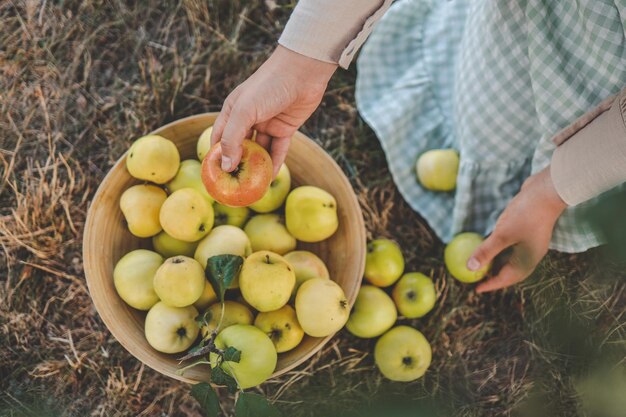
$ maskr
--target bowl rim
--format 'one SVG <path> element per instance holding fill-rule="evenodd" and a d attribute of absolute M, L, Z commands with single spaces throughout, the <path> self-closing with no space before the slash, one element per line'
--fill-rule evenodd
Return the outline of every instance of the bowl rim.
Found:
<path fill-rule="evenodd" d="M 82 247 L 83 267 L 90 298 L 100 318 L 116 341 L 138 361 L 165 376 L 187 383 L 198 383 L 198 380 L 181 375 L 167 373 L 150 365 L 143 357 L 143 349 L 137 347 L 133 344 L 126 342 L 124 338 L 120 338 L 112 317 L 102 313 L 106 311 L 98 298 L 93 296 L 92 282 L 96 280 L 96 273 L 91 273 L 95 268 L 91 265 L 94 261 L 89 253 L 88 246 L 92 239 L 91 235 L 94 221 L 93 207 L 102 200 L 106 185 L 112 176 L 113 171 L 126 163 L 127 149 L 116 161 L 107 172 L 90 201 L 84 226 Z M 343 183 L 351 190 L 349 198 L 356 209 L 355 217 L 358 224 L 359 238 L 362 242 L 362 248 L 366 247 L 367 240 L 365 226 L 361 208 L 353 187 L 344 172 L 334 159 L 316 142 L 298 130 L 294 133 L 293 138 L 307 142 L 311 146 L 317 147 L 322 151 L 328 162 L 334 166 L 339 174 L 337 180 Z M 275 370 L 268 380 L 284 374 L 301 365 L 322 349 L 338 332 L 322 338 L 314 338 L 318 340 L 308 352 L 297 360 L 279 370 Z M 206 112 L 178 119 L 162 126 L 145 135 L 158 134 L 177 125 L 209 117 L 213 118 L 217 116 L 219 112 Z M 349 307 L 352 308 L 361 285 L 364 272 L 366 251 L 364 249 L 359 256 L 358 274 L 359 278 L 353 282 L 352 294 L 348 298 Z"/>

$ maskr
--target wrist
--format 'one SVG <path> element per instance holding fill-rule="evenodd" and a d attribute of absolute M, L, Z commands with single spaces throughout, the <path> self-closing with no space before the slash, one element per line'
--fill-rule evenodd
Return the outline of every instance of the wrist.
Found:
<path fill-rule="evenodd" d="M 282 73 L 288 72 L 289 75 L 293 76 L 303 83 L 307 84 L 326 85 L 338 67 L 337 64 L 321 61 L 296 52 L 282 46 L 279 44 L 267 62 L 272 67 L 272 71 Z"/>
<path fill-rule="evenodd" d="M 558 217 L 568 206 L 558 193 L 552 179 L 550 171 L 550 165 L 537 174 L 541 182 L 542 192 L 545 203 L 551 211 L 553 213 Z"/>

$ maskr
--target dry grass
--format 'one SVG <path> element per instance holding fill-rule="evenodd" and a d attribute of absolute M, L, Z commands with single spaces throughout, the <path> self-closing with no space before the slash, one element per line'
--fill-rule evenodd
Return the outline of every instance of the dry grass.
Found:
<path fill-rule="evenodd" d="M 218 109 L 225 96 L 269 55 L 292 6 L 292 2 L 202 1 L 68 1 L 0 0 L 0 307 L 0 416 L 201 416 L 185 384 L 172 381 L 141 365 L 115 342 L 95 313 L 85 286 L 81 260 L 81 239 L 88 202 L 105 173 L 134 137 L 180 117 Z M 370 237 L 387 236 L 402 243 L 409 267 L 434 277 L 441 298 L 436 310 L 425 319 L 409 322 L 423 331 L 434 345 L 434 362 L 426 378 L 410 384 L 395 384 L 384 380 L 375 369 L 372 358 L 373 341 L 358 340 L 343 332 L 305 366 L 260 387 L 288 416 L 411 416 L 443 414 L 450 416 L 618 416 L 624 409 L 621 389 L 600 401 L 585 388 L 605 381 L 604 369 L 623 370 L 626 298 L 623 266 L 606 262 L 598 251 L 579 256 L 550 255 L 532 279 L 517 289 L 479 297 L 447 276 L 441 261 L 442 247 L 421 219 L 402 201 L 389 178 L 383 154 L 374 137 L 356 114 L 353 96 L 354 72 L 340 72 L 334 79 L 320 109 L 304 127 L 344 168 L 359 195 Z M 226 412 L 233 403 L 224 393 Z"/>

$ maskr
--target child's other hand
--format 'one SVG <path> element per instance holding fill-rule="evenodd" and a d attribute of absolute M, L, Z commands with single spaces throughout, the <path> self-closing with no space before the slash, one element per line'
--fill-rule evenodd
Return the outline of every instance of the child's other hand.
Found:
<path fill-rule="evenodd" d="M 492 291 L 510 286 L 525 279 L 530 275 L 547 252 L 555 223 L 567 205 L 558 195 L 551 180 L 549 167 L 526 179 L 520 191 L 511 201 L 499 218 L 493 232 L 476 250 L 466 266 L 470 269 L 475 270 L 492 261 L 499 254 L 507 248 L 513 249 L 510 257 L 496 275 L 477 286 L 476 290 L 480 293 Z"/>
<path fill-rule="evenodd" d="M 213 128 L 211 139 L 212 145 L 221 141 L 223 150 L 222 169 L 229 172 L 236 168 L 241 158 L 243 140 L 254 128 L 257 132 L 256 141 L 270 152 L 274 167 L 274 175 L 276 175 L 286 156 L 292 135 L 308 118 L 318 106 L 322 98 L 328 82 L 338 65 L 316 60 L 297 53 L 279 45 L 269 59 L 249 78 L 235 89 L 227 98 Z"/>

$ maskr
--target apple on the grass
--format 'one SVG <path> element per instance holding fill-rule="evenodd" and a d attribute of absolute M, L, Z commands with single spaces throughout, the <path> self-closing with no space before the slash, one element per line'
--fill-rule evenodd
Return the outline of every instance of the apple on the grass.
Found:
<path fill-rule="evenodd" d="M 241 228 L 245 223 L 249 216 L 250 210 L 248 207 L 231 207 L 223 205 L 219 203 L 215 203 L 213 207 L 215 215 L 215 226 L 225 225 L 229 225 Z"/>
<path fill-rule="evenodd" d="M 277 310 L 268 312 L 262 312 L 258 314 L 253 324 L 268 335 L 274 344 L 278 353 L 289 351 L 296 347 L 303 340 L 304 333 L 297 319 L 295 310 L 288 304 Z"/>
<path fill-rule="evenodd" d="M 234 301 L 226 300 L 223 305 L 224 311 L 223 318 L 222 315 L 222 303 L 216 303 L 210 306 L 208 310 L 203 314 L 207 315 L 208 323 L 200 329 L 204 338 L 213 331 L 221 332 L 220 331 L 230 326 L 237 324 L 252 324 L 254 319 L 253 313 L 246 306 Z"/>
<path fill-rule="evenodd" d="M 300 186 L 291 191 L 287 197 L 285 205 L 285 212 L 286 226 L 289 232 L 297 239 L 304 242 L 316 242 L 324 240 L 328 238 L 334 234 L 338 227 L 337 203 L 334 197 L 326 191 L 317 187 L 311 186 Z"/>
<path fill-rule="evenodd" d="M 250 241 L 244 231 L 234 226 L 226 225 L 222 225 L 216 227 L 205 237 L 199 243 L 195 252 L 194 257 L 202 266 L 205 270 L 209 258 L 214 256 L 227 254 L 240 256 L 244 258 L 252 253 Z M 230 288 L 235 288 L 239 286 L 239 279 L 237 275 L 231 284 Z"/>
<path fill-rule="evenodd" d="M 198 335 L 199 329 L 195 319 L 199 315 L 197 310 L 194 306 L 180 307 L 172 307 L 161 301 L 153 306 L 148 312 L 145 319 L 145 335 L 148 342 L 152 347 L 158 351 L 165 353 L 179 353 L 191 347 Z"/>
<path fill-rule="evenodd" d="M 281 207 L 286 198 L 291 186 L 291 179 L 290 172 L 286 164 L 282 164 L 276 177 L 271 183 L 269 188 L 260 200 L 250 205 L 250 208 L 259 213 L 269 213 Z"/>
<path fill-rule="evenodd" d="M 131 187 L 124 191 L 120 199 L 120 207 L 131 233 L 136 236 L 142 238 L 154 236 L 159 233 L 162 229 L 159 219 L 159 214 L 162 207 L 167 198 L 166 192 L 162 189 L 156 186 L 147 184 L 139 184 Z"/>
<path fill-rule="evenodd" d="M 157 271 L 164 261 L 162 256 L 155 252 L 144 249 L 137 249 L 126 254 L 118 261 L 114 269 L 113 275 L 115 288 L 122 300 L 132 307 L 139 310 L 148 310 L 160 300 L 154 289 L 153 282 L 154 277 Z"/>
<path fill-rule="evenodd" d="M 173 307 L 184 307 L 192 304 L 198 300 L 203 293 L 206 283 L 204 271 L 202 267 L 195 259 L 184 256 L 178 256 L 167 259 L 156 272 L 153 283 L 155 291 L 163 303 Z"/>
<path fill-rule="evenodd" d="M 296 240 L 289 232 L 285 226 L 283 221 L 278 214 L 259 214 L 250 219 L 244 228 L 245 233 L 248 235 L 254 252 L 263 250 L 267 250 L 282 255 L 294 250 L 297 244 Z"/>
<path fill-rule="evenodd" d="M 405 264 L 403 255 L 398 245 L 393 241 L 386 239 L 378 239 L 370 242 L 367 246 L 366 263 L 364 275 L 367 281 L 376 286 L 381 287 L 388 287 L 397 281 L 403 273 Z"/>
<path fill-rule="evenodd" d="M 206 198 L 208 199 L 211 204 L 213 200 L 205 188 L 201 178 L 201 163 L 194 159 L 189 159 L 181 162 L 177 173 L 174 178 L 167 183 L 167 187 L 170 193 L 171 193 L 184 188 L 193 188 Z"/>
<path fill-rule="evenodd" d="M 427 151 L 418 158 L 416 165 L 416 169 L 419 182 L 427 189 L 434 191 L 453 191 L 456 187 L 456 183 L 459 167 L 459 156 L 456 150 L 450 149 L 439 149 Z"/>
<path fill-rule="evenodd" d="M 284 255 L 285 260 L 293 267 L 296 277 L 296 283 L 292 295 L 294 298 L 298 289 L 306 280 L 317 278 L 330 279 L 329 272 L 325 264 L 318 256 L 311 252 L 302 250 L 303 251 L 293 251 Z"/>
<path fill-rule="evenodd" d="M 374 357 L 376 365 L 384 376 L 392 381 L 407 382 L 415 380 L 423 376 L 430 365 L 432 354 L 431 348 L 429 343 L 422 333 L 415 329 L 407 326 L 396 326 L 380 337 L 375 346 L 374 353 Z"/>
<path fill-rule="evenodd" d="M 128 151 L 126 159 L 126 167 L 130 174 L 135 178 L 159 184 L 164 184 L 173 178 L 176 174 L 178 170 L 180 161 L 180 156 L 176 145 L 171 141 L 159 135 L 148 135 L 138 139 L 133 143 Z"/>
<path fill-rule="evenodd" d="M 255 326 L 242 324 L 237 324 L 226 328 L 219 333 L 215 339 L 215 346 L 219 349 L 224 350 L 229 347 L 233 347 L 241 353 L 239 362 L 223 361 L 220 366 L 228 374 L 234 377 L 242 390 L 259 385 L 268 379 L 275 370 L 277 361 L 277 353 L 273 343 L 267 335 Z M 212 352 L 209 357 L 212 369 L 218 365 L 218 355 Z"/>
<path fill-rule="evenodd" d="M 180 255 L 192 257 L 199 242 L 187 242 L 176 239 L 167 234 L 165 231 L 161 231 L 160 233 L 152 237 L 152 242 L 154 250 L 166 258 Z"/>
<path fill-rule="evenodd" d="M 432 280 L 424 274 L 416 272 L 411 272 L 403 275 L 395 286 L 392 292 L 392 296 L 401 315 L 407 318 L 417 318 L 422 317 L 432 310 L 436 302 L 437 296 L 434 284 Z"/>
<path fill-rule="evenodd" d="M 159 216 L 160 222 L 163 228 L 168 234 L 176 239 L 189 242 L 194 242 L 207 235 L 213 226 L 214 218 L 214 214 L 212 206 L 210 202 L 196 190 L 191 188 L 184 188 L 174 192 L 166 199 L 161 208 Z"/>
<path fill-rule="evenodd" d="M 298 321 L 306 334 L 315 337 L 324 337 L 332 334 L 338 331 L 346 324 L 350 314 L 348 303 L 343 290 L 338 284 L 331 280 L 320 278 L 314 278 L 303 283 L 296 294 L 295 307 Z"/>
<path fill-rule="evenodd" d="M 382 289 L 369 285 L 364 285 L 360 289 L 346 325 L 347 330 L 354 335 L 361 338 L 371 338 L 379 336 L 387 331 L 395 324 L 397 317 L 397 312 L 396 307 L 392 299 Z"/>
<path fill-rule="evenodd" d="M 278 309 L 285 305 L 289 300 L 290 296 L 295 285 L 295 274 L 292 268 L 283 257 L 275 253 L 268 251 L 260 251 L 252 254 L 245 259 L 239 277 L 239 284 L 242 296 L 252 307 L 261 312 L 273 311 Z"/>
<path fill-rule="evenodd" d="M 467 232 L 459 234 L 453 238 L 451 242 L 446 247 L 444 253 L 444 261 L 447 268 L 452 276 L 461 282 L 468 283 L 473 283 L 481 280 L 486 274 L 491 266 L 490 264 L 484 266 L 480 269 L 476 271 L 472 271 L 467 268 L 467 262 L 475 250 L 484 240 L 482 236 L 476 233 Z"/>
<path fill-rule="evenodd" d="M 253 141 L 246 139 L 242 145 L 242 155 L 240 163 L 232 172 L 223 171 L 221 167 L 222 155 L 221 141 L 214 145 L 205 156 L 202 163 L 202 180 L 209 194 L 219 203 L 233 207 L 247 206 L 261 199 L 268 189 L 272 180 L 273 170 L 271 158 L 265 149 Z"/>

